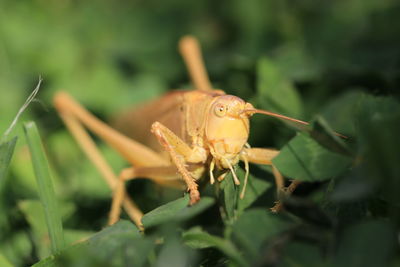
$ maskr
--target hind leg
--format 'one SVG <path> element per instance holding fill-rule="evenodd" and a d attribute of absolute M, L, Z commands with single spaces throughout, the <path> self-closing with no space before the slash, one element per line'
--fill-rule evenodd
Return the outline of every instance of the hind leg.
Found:
<path fill-rule="evenodd" d="M 56 109 L 69 130 L 91 162 L 93 163 L 113 192 L 120 192 L 120 189 L 115 189 L 120 186 L 120 180 L 127 179 L 129 172 L 125 171 L 121 172 L 120 178 L 117 176 L 104 158 L 85 128 L 87 128 L 100 137 L 113 147 L 129 162 L 138 168 L 146 167 L 150 168 L 159 167 L 168 168 L 170 163 L 158 154 L 149 148 L 121 134 L 104 123 L 95 117 L 65 93 L 58 93 L 54 99 Z M 120 193 L 118 202 L 123 206 L 127 213 L 137 226 L 141 228 L 141 218 L 143 214 L 134 202 L 127 196 Z M 167 177 L 163 181 L 164 175 L 154 175 L 149 177 L 159 184 L 168 185 L 177 183 Z M 146 177 L 146 173 L 142 173 L 142 177 Z M 112 213 L 116 214 L 115 207 Z M 115 220 L 115 215 L 112 220 Z"/>

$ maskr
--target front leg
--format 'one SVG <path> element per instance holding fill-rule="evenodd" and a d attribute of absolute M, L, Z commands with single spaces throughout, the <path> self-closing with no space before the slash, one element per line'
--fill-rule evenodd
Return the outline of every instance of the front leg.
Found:
<path fill-rule="evenodd" d="M 197 203 L 200 199 L 200 195 L 196 181 L 186 167 L 187 163 L 205 163 L 207 156 L 205 152 L 199 147 L 192 148 L 170 130 L 159 122 L 155 122 L 152 126 L 151 130 L 165 150 L 169 153 L 172 161 L 177 168 L 187 186 L 187 188 L 190 194 L 190 205 Z"/>
<path fill-rule="evenodd" d="M 241 160 L 246 161 L 253 163 L 260 164 L 269 165 L 272 167 L 272 171 L 275 179 L 277 190 L 277 196 L 278 200 L 275 206 L 270 209 L 274 212 L 278 212 L 283 208 L 280 200 L 284 197 L 291 195 L 296 188 L 301 182 L 297 180 L 293 180 L 289 186 L 285 189 L 284 183 L 284 179 L 282 175 L 274 165 L 271 160 L 279 154 L 279 150 L 272 149 L 258 148 L 245 148 L 244 152 L 241 156 Z"/>
<path fill-rule="evenodd" d="M 247 161 L 251 163 L 269 165 L 272 167 L 272 171 L 275 179 L 277 190 L 278 197 L 284 189 L 284 178 L 272 163 L 272 159 L 278 155 L 279 151 L 274 149 L 258 148 L 246 148 L 245 147 L 244 152 L 241 156 L 243 160 L 247 158 Z"/>

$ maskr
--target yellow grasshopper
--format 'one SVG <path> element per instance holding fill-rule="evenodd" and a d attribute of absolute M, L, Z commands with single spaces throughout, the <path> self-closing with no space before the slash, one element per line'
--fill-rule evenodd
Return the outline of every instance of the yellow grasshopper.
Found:
<path fill-rule="evenodd" d="M 128 117 L 135 126 L 124 130 L 127 136 L 112 128 L 95 117 L 64 92 L 57 93 L 54 98 L 54 104 L 64 122 L 90 159 L 100 171 L 114 192 L 109 221 L 110 225 L 119 219 L 121 204 L 136 224 L 141 227 L 142 212 L 125 193 L 125 181 L 136 178 L 147 178 L 161 185 L 175 186 L 184 183 L 190 195 L 190 206 L 201 200 L 197 181 L 208 174 L 211 184 L 222 179 L 231 171 L 235 184 L 240 184 L 233 167 L 240 161 L 244 162 L 246 173 L 241 197 L 243 197 L 249 173 L 249 163 L 253 163 L 271 165 L 279 193 L 284 190 L 284 179 L 271 161 L 280 151 L 273 149 L 253 148 L 247 143 L 249 135 L 249 119 L 254 113 L 259 113 L 304 125 L 308 123 L 271 112 L 257 109 L 240 98 L 212 88 L 203 63 L 199 44 L 195 38 L 187 36 L 180 40 L 179 47 L 196 90 L 187 90 L 173 91 L 135 110 L 129 112 L 124 117 Z M 116 176 L 101 155 L 86 131 L 84 127 L 96 134 L 123 156 L 133 166 L 123 170 Z M 215 179 L 214 175 L 215 170 L 219 170 L 220 175 Z"/>

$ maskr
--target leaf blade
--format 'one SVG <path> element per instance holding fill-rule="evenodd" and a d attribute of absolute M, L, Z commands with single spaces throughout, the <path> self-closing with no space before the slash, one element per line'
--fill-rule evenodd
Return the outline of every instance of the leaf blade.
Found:
<path fill-rule="evenodd" d="M 6 178 L 5 178 L 7 173 L 10 162 L 14 152 L 15 146 L 17 141 L 17 137 L 15 135 L 15 137 L 8 141 L 4 142 L 0 144 L 0 195 L 2 191 L 3 190 Z"/>
<path fill-rule="evenodd" d="M 64 246 L 64 239 L 61 218 L 58 211 L 57 201 L 53 187 L 52 177 L 50 172 L 50 168 L 43 147 L 38 130 L 34 122 L 29 122 L 24 124 L 24 130 L 31 155 L 32 162 L 38 187 L 38 193 L 45 211 L 46 221 L 51 242 L 51 249 L 53 253 L 59 252 Z"/>
<path fill-rule="evenodd" d="M 310 138 L 305 134 L 300 133 L 285 145 L 281 150 L 277 157 L 272 160 L 274 164 L 281 172 L 285 176 L 302 181 L 307 181 L 311 182 L 316 181 L 323 181 L 336 176 L 343 172 L 351 163 L 351 158 L 334 153 L 321 146 L 314 140 Z"/>
<path fill-rule="evenodd" d="M 202 197 L 199 202 L 192 206 L 188 206 L 189 201 L 189 197 L 187 194 L 185 197 L 175 200 L 159 207 L 145 214 L 142 219 L 143 226 L 146 228 L 153 227 L 159 225 L 163 223 L 172 221 L 177 222 L 186 220 L 200 213 L 214 204 L 215 200 L 210 197 Z"/>

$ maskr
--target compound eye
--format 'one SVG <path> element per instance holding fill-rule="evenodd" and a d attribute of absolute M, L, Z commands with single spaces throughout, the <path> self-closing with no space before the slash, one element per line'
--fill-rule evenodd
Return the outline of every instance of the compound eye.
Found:
<path fill-rule="evenodd" d="M 225 115 L 227 111 L 227 109 L 225 105 L 221 104 L 217 104 L 215 107 L 214 111 L 215 113 L 218 117 L 222 117 L 225 116 Z"/>

